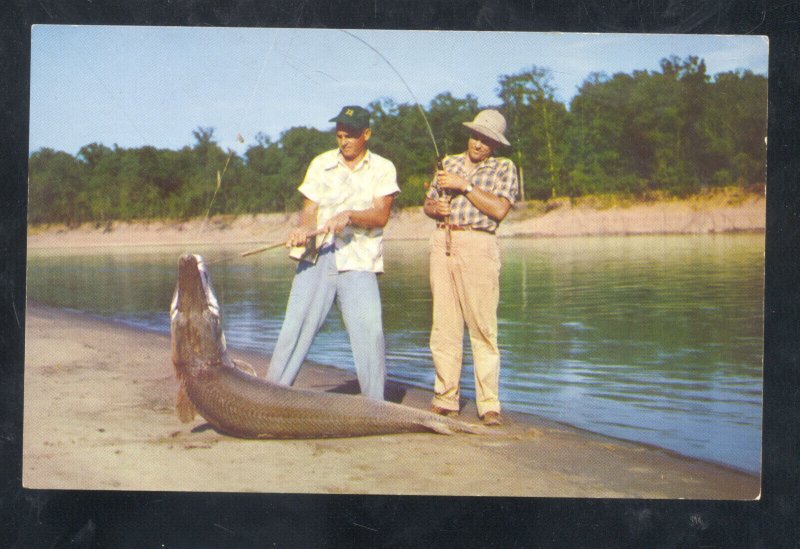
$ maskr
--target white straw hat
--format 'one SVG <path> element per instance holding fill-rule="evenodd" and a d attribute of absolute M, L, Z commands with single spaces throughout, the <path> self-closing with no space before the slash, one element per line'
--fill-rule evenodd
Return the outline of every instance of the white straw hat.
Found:
<path fill-rule="evenodd" d="M 496 110 L 491 109 L 487 109 L 478 113 L 473 122 L 463 122 L 465 126 L 478 133 L 489 138 L 494 141 L 508 146 L 510 144 L 504 135 L 506 128 L 506 121 L 502 114 Z"/>

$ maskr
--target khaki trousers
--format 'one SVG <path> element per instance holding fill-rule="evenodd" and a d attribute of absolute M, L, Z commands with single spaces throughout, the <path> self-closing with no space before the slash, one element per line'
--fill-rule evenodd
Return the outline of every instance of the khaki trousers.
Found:
<path fill-rule="evenodd" d="M 451 231 L 451 256 L 445 254 L 445 230 L 437 228 L 430 238 L 430 279 L 433 301 L 433 324 L 429 341 L 436 373 L 433 404 L 449 410 L 459 410 L 459 385 L 462 366 L 464 325 L 468 328 L 473 358 L 477 409 L 480 416 L 490 411 L 501 411 L 498 394 L 499 384 L 500 356 L 497 340 L 497 311 L 499 300 L 499 279 L 500 265 L 499 248 L 495 235 L 479 231 Z"/>

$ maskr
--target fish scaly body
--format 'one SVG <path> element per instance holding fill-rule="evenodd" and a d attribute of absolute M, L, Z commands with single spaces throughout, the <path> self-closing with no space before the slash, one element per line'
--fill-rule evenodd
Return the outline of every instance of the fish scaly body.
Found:
<path fill-rule="evenodd" d="M 221 433 L 244 438 L 315 438 L 360 436 L 412 432 L 432 432 L 451 434 L 455 432 L 484 433 L 484 428 L 415 408 L 360 396 L 291 388 L 273 383 L 240 370 L 229 357 L 221 324 L 220 307 L 213 290 L 205 262 L 200 255 L 184 254 L 179 260 L 177 284 L 171 308 L 171 330 L 172 360 L 180 385 L 177 402 L 177 412 L 182 421 L 189 422 L 197 412 Z"/>

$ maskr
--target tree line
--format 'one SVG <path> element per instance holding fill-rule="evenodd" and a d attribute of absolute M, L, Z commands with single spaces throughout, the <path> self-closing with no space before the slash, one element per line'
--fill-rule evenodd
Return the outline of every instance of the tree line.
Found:
<path fill-rule="evenodd" d="M 423 109 L 441 154 L 463 152 L 468 133 L 461 123 L 472 119 L 481 108 L 495 107 L 507 117 L 510 146 L 496 152 L 515 161 L 523 181 L 522 198 L 531 199 L 606 193 L 646 198 L 655 192 L 682 197 L 715 187 L 764 185 L 766 174 L 767 78 L 748 71 L 732 71 L 709 76 L 704 61 L 692 56 L 682 60 L 673 56 L 660 62 L 660 71 L 588 75 L 568 106 L 556 99 L 550 70 L 535 66 L 498 79 L 498 104 L 481 106 L 472 94 L 460 99 L 445 91 Z M 205 215 L 214 198 L 211 213 L 237 214 L 296 210 L 303 199 L 296 190 L 312 157 L 336 146 L 333 132 L 304 127 L 289 128 L 274 141 L 261 132 L 242 156 L 222 149 L 215 140 L 214 128 L 200 126 L 192 132 L 195 142 L 177 151 L 146 146 L 135 148 L 109 147 L 99 143 L 86 144 L 75 156 L 44 147 L 29 157 L 29 222 L 34 223 L 104 221 L 165 218 L 182 219 Z M 371 149 L 395 162 L 402 191 L 396 203 L 400 207 L 421 204 L 437 159 L 433 144 L 418 106 L 381 98 L 367 106 L 373 114 Z"/>

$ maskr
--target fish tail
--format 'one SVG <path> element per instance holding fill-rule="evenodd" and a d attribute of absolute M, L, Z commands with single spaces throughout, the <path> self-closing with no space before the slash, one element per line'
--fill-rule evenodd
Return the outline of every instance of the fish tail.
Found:
<path fill-rule="evenodd" d="M 456 434 L 454 433 L 457 432 L 452 429 L 444 422 L 440 420 L 436 419 L 426 419 L 421 422 L 421 425 L 430 430 L 439 434 L 448 435 Z"/>
<path fill-rule="evenodd" d="M 479 425 L 472 425 L 468 423 L 459 421 L 449 420 L 433 417 L 435 418 L 426 419 L 421 422 L 421 425 L 434 432 L 446 435 L 452 435 L 461 432 L 472 434 L 491 434 L 492 432 L 484 427 Z"/>
<path fill-rule="evenodd" d="M 483 435 L 493 435 L 498 433 L 489 429 L 481 425 L 474 425 L 466 423 L 462 423 L 459 427 L 460 431 L 472 434 Z"/>

